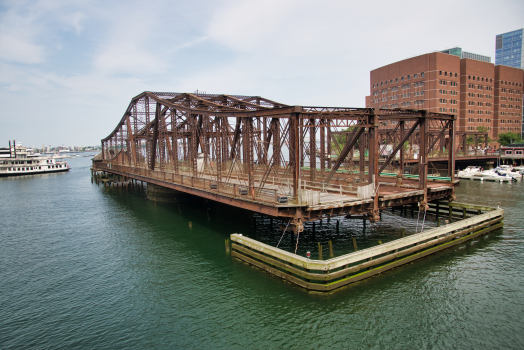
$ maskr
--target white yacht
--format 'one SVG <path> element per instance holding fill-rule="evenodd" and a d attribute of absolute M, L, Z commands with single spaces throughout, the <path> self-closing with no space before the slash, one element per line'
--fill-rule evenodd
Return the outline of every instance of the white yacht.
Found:
<path fill-rule="evenodd" d="M 506 182 L 515 181 L 512 177 L 508 175 L 502 175 L 498 173 L 494 170 L 484 170 L 479 167 L 469 166 L 462 171 L 457 172 L 460 179 L 466 179 L 482 181 Z"/>
<path fill-rule="evenodd" d="M 67 162 L 60 158 L 45 156 L 38 156 L 34 154 L 32 149 L 24 147 L 13 142 L 13 145 L 8 148 L 0 148 L 0 176 L 14 176 L 40 174 L 44 173 L 63 172 L 69 171 L 70 167 L 68 166 Z"/>
<path fill-rule="evenodd" d="M 462 179 L 469 179 L 472 175 L 476 174 L 480 174 L 482 170 L 480 167 L 474 166 L 469 166 L 466 168 L 458 172 L 457 176 Z"/>

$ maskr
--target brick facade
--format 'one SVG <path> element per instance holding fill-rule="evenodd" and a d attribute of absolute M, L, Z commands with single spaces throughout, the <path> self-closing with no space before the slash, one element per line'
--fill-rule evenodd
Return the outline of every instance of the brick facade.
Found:
<path fill-rule="evenodd" d="M 510 132 L 522 133 L 522 99 L 524 80 L 524 71 L 521 69 L 503 66 L 496 66 L 490 63 L 438 52 L 434 52 L 396 62 L 370 71 L 370 96 L 366 96 L 366 106 L 391 109 L 396 108 L 420 109 L 457 115 L 456 131 L 476 131 L 479 126 L 486 127 L 490 138 L 496 140 L 498 133 Z"/>

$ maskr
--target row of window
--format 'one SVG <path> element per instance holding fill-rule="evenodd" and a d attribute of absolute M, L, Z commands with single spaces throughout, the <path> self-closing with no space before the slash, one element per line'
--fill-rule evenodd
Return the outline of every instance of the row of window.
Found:
<path fill-rule="evenodd" d="M 487 78 L 475 76 L 468 75 L 468 80 L 474 80 L 482 82 L 486 82 L 493 83 L 493 78 Z M 508 85 L 513 86 L 522 87 L 522 83 L 511 82 L 505 81 L 500 81 L 500 85 Z M 458 77 L 457 73 L 439 71 L 439 75 L 449 76 L 450 77 Z M 385 86 L 389 85 L 387 80 L 373 85 L 373 89 L 380 86 Z M 420 77 L 424 77 L 424 72 L 412 75 L 415 80 Z M 405 79 L 409 80 L 411 79 L 411 75 L 407 75 L 406 77 L 401 77 L 400 80 L 402 83 Z M 388 80 L 390 84 L 399 82 L 399 78 L 395 78 L 395 79 Z M 452 82 L 456 84 L 454 86 L 456 86 L 457 82 Z"/>
<path fill-rule="evenodd" d="M 518 83 L 505 81 L 500 81 L 500 85 L 508 85 L 513 86 L 522 87 L 522 83 Z"/>
<path fill-rule="evenodd" d="M 400 98 L 409 98 L 411 97 L 411 93 L 406 93 L 399 95 L 389 96 L 383 97 L 379 99 L 374 99 L 373 101 L 374 103 L 385 102 L 389 100 L 397 100 Z M 413 96 L 422 96 L 426 93 L 423 91 L 413 92 Z"/>
<path fill-rule="evenodd" d="M 388 80 L 381 82 L 373 85 L 373 89 L 374 88 L 381 86 L 387 86 L 388 84 Z M 419 74 L 417 73 L 413 74 L 413 79 L 421 78 L 424 77 L 424 72 L 423 72 Z M 400 81 L 402 82 L 406 80 L 410 80 L 411 79 L 411 75 L 406 75 L 408 76 L 404 76 L 400 77 Z M 399 78 L 394 78 L 396 79 L 390 79 L 389 82 L 390 84 L 399 82 Z"/>
<path fill-rule="evenodd" d="M 500 99 L 503 100 L 507 100 L 511 101 L 520 102 L 521 100 L 521 98 L 517 98 L 511 97 L 508 98 L 504 96 L 501 96 Z"/>
<path fill-rule="evenodd" d="M 519 131 L 520 129 L 520 127 L 500 127 L 500 130 L 509 131 Z"/>
<path fill-rule="evenodd" d="M 480 77 L 477 76 L 477 77 L 469 75 L 468 76 L 468 80 L 475 80 L 484 82 L 488 82 L 488 78 Z M 491 77 L 489 80 L 490 84 L 491 82 L 492 84 L 493 80 Z"/>
<path fill-rule="evenodd" d="M 450 100 L 444 99 L 439 99 L 439 103 L 444 103 L 457 104 L 457 100 L 449 99 Z"/>
<path fill-rule="evenodd" d="M 439 75 L 441 75 L 448 76 L 448 72 L 444 71 L 443 73 L 443 71 L 439 71 Z M 451 72 L 449 72 L 449 76 L 452 77 L 453 77 L 453 73 Z M 454 77 L 458 77 L 458 74 L 456 73 L 454 73 Z"/>
<path fill-rule="evenodd" d="M 522 96 L 522 92 L 519 90 L 515 90 L 511 89 L 501 88 L 501 92 L 505 93 L 516 94 L 520 96 L 521 94 Z"/>
<path fill-rule="evenodd" d="M 520 113 L 504 112 L 500 112 L 500 115 L 503 116 L 519 116 L 520 118 Z"/>
<path fill-rule="evenodd" d="M 7 168 L 7 171 L 25 171 L 36 170 L 40 170 L 43 168 L 40 166 L 36 167 L 36 166 L 34 167 L 19 167 Z M 60 164 L 58 165 L 52 165 L 48 166 L 48 169 L 63 168 L 67 167 L 64 165 L 60 165 Z"/>
<path fill-rule="evenodd" d="M 502 119 L 501 122 L 501 124 L 505 124 L 506 123 L 510 124 L 514 123 L 517 124 L 521 121 L 515 120 L 508 120 Z"/>
<path fill-rule="evenodd" d="M 439 93 L 442 94 L 447 94 L 449 93 L 451 95 L 458 95 L 458 92 L 453 90 L 441 90 L 443 89 L 439 90 Z"/>
<path fill-rule="evenodd" d="M 399 90 L 399 86 L 395 86 L 395 87 L 387 88 L 373 92 L 374 97 L 375 96 L 377 96 L 380 94 L 385 94 L 389 92 L 394 92 Z M 419 87 L 423 87 L 425 84 L 423 81 L 419 82 L 413 83 L 413 87 L 415 88 Z M 400 86 L 403 90 L 409 89 L 411 88 L 411 84 L 404 84 Z"/>
<path fill-rule="evenodd" d="M 448 108 L 439 108 L 439 112 L 447 113 L 446 112 L 452 113 L 456 113 L 457 111 L 456 109 Z"/>
<path fill-rule="evenodd" d="M 468 118 L 468 122 L 473 123 L 491 123 L 492 121 L 492 119 L 475 118 Z"/>
<path fill-rule="evenodd" d="M 503 108 L 514 109 L 512 108 L 519 109 L 522 107 L 519 105 L 512 105 L 500 104 L 500 107 Z"/>
<path fill-rule="evenodd" d="M 515 150 L 515 155 L 522 155 L 523 153 L 523 151 L 521 150 Z M 507 155 L 511 155 L 513 154 L 513 150 L 506 150 L 505 153 Z"/>
<path fill-rule="evenodd" d="M 492 99 L 493 97 L 493 95 L 489 95 L 471 93 L 467 93 L 468 97 L 484 98 L 488 99 Z"/>
<path fill-rule="evenodd" d="M 472 110 L 467 110 L 467 113 L 470 114 L 487 115 L 491 115 L 492 113 L 491 111 L 487 111 L 477 110 L 478 111 Z"/>
<path fill-rule="evenodd" d="M 439 84 L 442 85 L 448 85 L 448 82 L 450 86 L 457 86 L 457 82 L 449 81 L 449 82 L 445 80 L 439 80 Z"/>
<path fill-rule="evenodd" d="M 472 84 L 468 84 L 468 88 L 473 89 L 477 88 L 479 90 L 493 91 L 493 88 L 489 86 L 478 85 Z"/>
<path fill-rule="evenodd" d="M 491 107 L 492 105 L 492 103 L 486 102 L 487 103 L 481 102 L 468 101 L 468 105 L 471 106 L 476 106 L 474 105 L 481 107 L 485 106 L 487 107 Z"/>
<path fill-rule="evenodd" d="M 473 126 L 468 126 L 467 129 L 469 131 L 477 131 L 475 127 Z M 488 131 L 492 130 L 492 127 L 489 127 L 488 125 L 487 129 Z"/>

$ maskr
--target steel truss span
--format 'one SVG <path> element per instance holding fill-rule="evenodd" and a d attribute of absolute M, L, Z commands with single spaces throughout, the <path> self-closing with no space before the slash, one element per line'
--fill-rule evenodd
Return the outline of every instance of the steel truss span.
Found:
<path fill-rule="evenodd" d="M 257 96 L 153 92 L 144 92 L 134 97 L 114 130 L 102 142 L 102 153 L 93 160 L 93 168 L 160 185 L 286 220 L 293 230 L 302 231 L 303 222 L 336 215 L 364 215 L 372 221 L 380 220 L 379 209 L 412 203 L 425 206 L 429 200 L 454 197 L 454 138 L 454 116 L 420 110 L 290 106 Z M 448 159 L 447 177 L 427 175 L 430 156 Z M 417 165 L 409 167 L 413 174 L 407 174 L 406 163 L 415 159 Z"/>

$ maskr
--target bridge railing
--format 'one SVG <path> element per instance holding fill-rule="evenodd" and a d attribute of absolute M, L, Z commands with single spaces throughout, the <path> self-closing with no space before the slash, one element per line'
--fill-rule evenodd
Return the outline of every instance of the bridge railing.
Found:
<path fill-rule="evenodd" d="M 135 175 L 143 177 L 181 185 L 187 187 L 200 189 L 211 192 L 216 192 L 236 197 L 271 203 L 288 204 L 287 196 L 279 195 L 279 190 L 260 187 L 255 187 L 251 188 L 246 185 L 231 183 L 187 175 L 177 174 L 173 172 L 151 170 L 143 168 L 133 167 L 108 163 L 97 164 L 97 169 L 109 171 L 113 170 L 131 175 Z M 282 198 L 286 198 L 285 202 Z"/>

